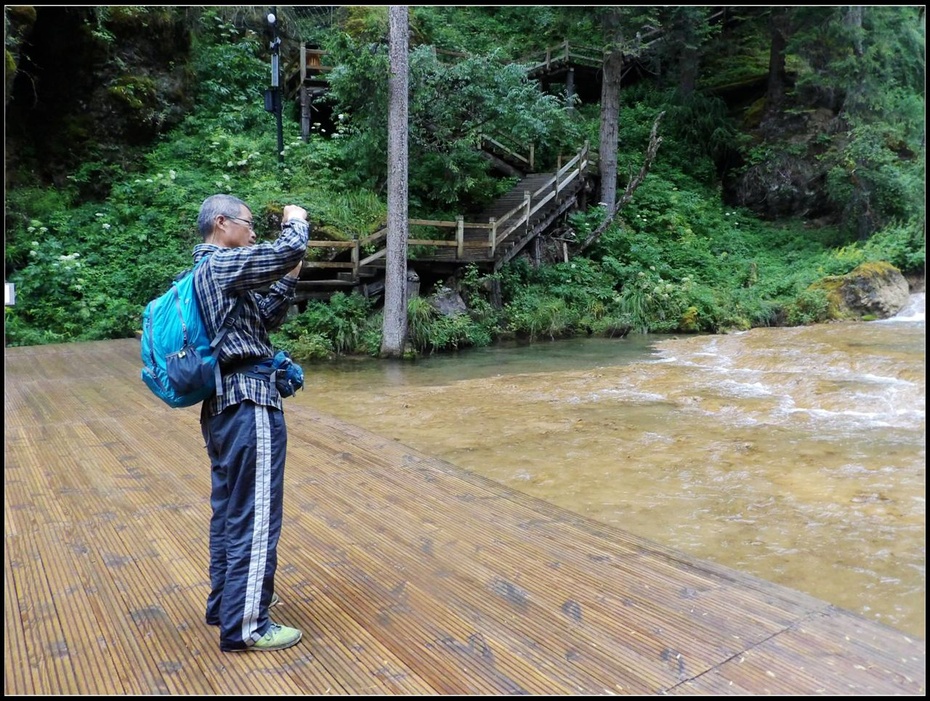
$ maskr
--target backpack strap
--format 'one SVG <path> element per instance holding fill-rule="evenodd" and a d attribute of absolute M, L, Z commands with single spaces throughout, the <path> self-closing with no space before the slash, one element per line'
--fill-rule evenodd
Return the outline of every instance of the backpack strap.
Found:
<path fill-rule="evenodd" d="M 233 326 L 241 311 L 244 302 L 244 298 L 241 294 L 237 299 L 235 306 L 225 317 L 217 333 L 210 344 L 211 354 L 216 360 L 214 367 L 214 376 L 217 396 L 223 395 L 222 377 L 220 368 L 219 355 L 220 350 L 229 332 Z M 203 263 L 210 257 L 209 251 L 197 262 L 190 272 Z"/>
<path fill-rule="evenodd" d="M 240 294 L 233 309 L 227 314 L 216 335 L 210 344 L 211 354 L 217 359 L 214 368 L 216 390 L 216 394 L 219 396 L 223 394 L 222 380 L 219 359 L 219 352 L 229 332 L 234 324 L 240 313 L 244 302 L 244 297 Z"/>

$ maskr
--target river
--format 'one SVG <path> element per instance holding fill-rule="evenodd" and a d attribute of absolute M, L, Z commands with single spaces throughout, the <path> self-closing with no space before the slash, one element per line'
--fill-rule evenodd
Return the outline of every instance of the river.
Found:
<path fill-rule="evenodd" d="M 753 330 L 723 335 L 668 336 L 632 335 L 624 339 L 589 338 L 471 350 L 402 363 L 362 360 L 306 365 L 307 386 L 293 399 L 572 511 L 700 557 L 797 589 L 917 637 L 925 637 L 925 344 L 924 293 L 892 320 Z"/>

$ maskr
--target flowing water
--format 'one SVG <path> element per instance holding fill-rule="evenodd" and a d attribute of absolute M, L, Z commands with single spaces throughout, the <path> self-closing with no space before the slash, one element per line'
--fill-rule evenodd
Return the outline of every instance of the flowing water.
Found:
<path fill-rule="evenodd" d="M 293 399 L 565 508 L 697 556 L 797 589 L 918 637 L 925 637 L 925 345 L 924 294 L 892 320 L 764 329 L 716 336 L 631 336 L 625 339 L 583 339 L 474 350 L 405 363 L 366 360 L 307 366 L 307 387 Z"/>

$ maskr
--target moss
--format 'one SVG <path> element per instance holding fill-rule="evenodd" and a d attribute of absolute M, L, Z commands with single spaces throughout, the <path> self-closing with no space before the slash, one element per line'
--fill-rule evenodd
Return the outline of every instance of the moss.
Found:
<path fill-rule="evenodd" d="M 900 271 L 895 266 L 883 261 L 874 261 L 861 264 L 848 274 L 840 276 L 828 276 L 810 285 L 808 290 L 825 292 L 828 300 L 828 314 L 830 319 L 838 320 L 860 318 L 858 314 L 848 310 L 844 297 L 843 290 L 849 284 L 851 280 L 874 279 L 886 280 L 895 275 L 900 275 Z"/>
<path fill-rule="evenodd" d="M 861 264 L 848 275 L 853 276 L 872 278 L 886 278 L 901 272 L 896 267 L 884 261 L 874 261 Z"/>
<path fill-rule="evenodd" d="M 746 110 L 743 121 L 744 127 L 751 129 L 757 128 L 761 122 L 764 112 L 766 101 L 765 97 L 761 97 L 751 104 Z"/>
<path fill-rule="evenodd" d="M 808 290 L 815 291 L 822 291 L 826 294 L 828 302 L 828 307 L 827 312 L 828 318 L 835 320 L 841 319 L 845 316 L 842 312 L 844 305 L 841 291 L 844 283 L 844 276 L 829 276 L 818 281 L 809 286 Z"/>
<path fill-rule="evenodd" d="M 695 306 L 689 306 L 685 312 L 683 313 L 679 322 L 679 327 L 682 331 L 689 332 L 696 332 L 700 330 L 699 317 L 699 312 Z"/>
<path fill-rule="evenodd" d="M 8 6 L 5 8 L 8 17 L 11 22 L 19 24 L 30 25 L 34 24 L 36 17 L 36 10 L 34 6 Z"/>
<path fill-rule="evenodd" d="M 107 25 L 113 29 L 127 29 L 150 28 L 159 26 L 164 27 L 169 27 L 173 25 L 174 19 L 171 7 L 133 6 L 109 6 L 106 19 Z"/>
<path fill-rule="evenodd" d="M 149 77 L 141 76 L 121 76 L 107 89 L 110 95 L 135 110 L 140 110 L 156 106 L 157 91 L 155 81 Z"/>

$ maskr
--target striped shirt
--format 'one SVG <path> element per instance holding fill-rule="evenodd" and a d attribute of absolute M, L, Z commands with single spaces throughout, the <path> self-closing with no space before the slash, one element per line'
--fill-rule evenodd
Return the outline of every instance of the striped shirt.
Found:
<path fill-rule="evenodd" d="M 271 358 L 275 351 L 268 334 L 283 322 L 295 295 L 297 280 L 286 276 L 304 257 L 310 232 L 309 224 L 299 220 L 290 220 L 283 226 L 281 235 L 274 241 L 244 247 L 228 248 L 206 243 L 196 245 L 193 254 L 195 264 L 208 254 L 210 259 L 196 270 L 195 287 L 205 326 L 210 337 L 214 337 L 227 314 L 233 309 L 239 296 L 245 296 L 242 308 L 222 347 L 219 359 L 221 370 L 246 361 Z M 203 410 L 210 416 L 215 416 L 231 405 L 250 400 L 257 404 L 283 409 L 279 394 L 271 389 L 269 382 L 237 373 L 223 373 L 223 395 L 215 395 L 204 402 Z"/>

